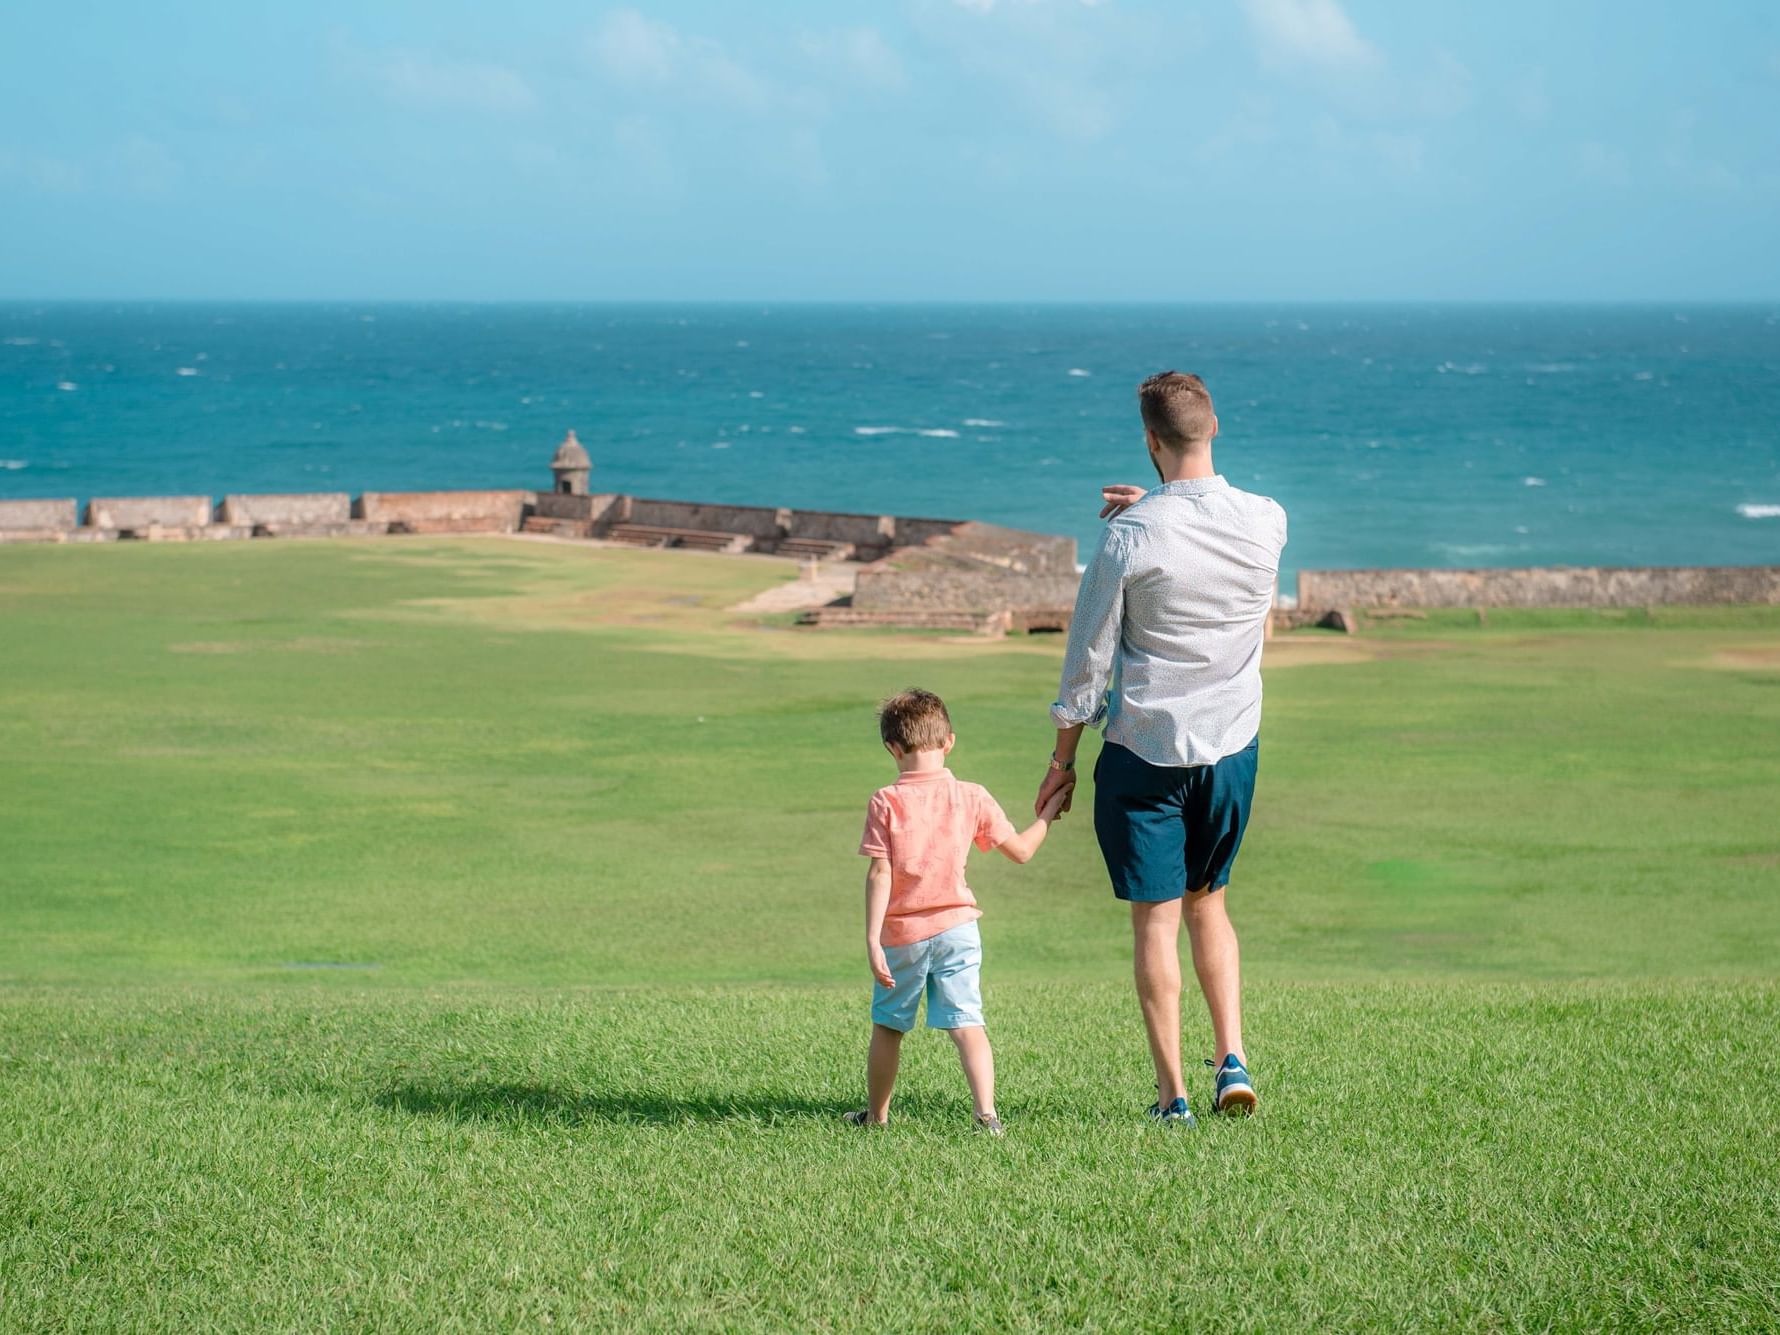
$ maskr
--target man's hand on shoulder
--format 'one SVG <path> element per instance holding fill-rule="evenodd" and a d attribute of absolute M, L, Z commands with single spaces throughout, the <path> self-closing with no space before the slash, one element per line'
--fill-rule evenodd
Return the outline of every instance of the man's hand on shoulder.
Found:
<path fill-rule="evenodd" d="M 1147 494 L 1146 489 L 1138 486 L 1122 484 L 1114 484 L 1102 488 L 1101 495 L 1103 502 L 1103 507 L 1099 517 L 1104 520 L 1115 516 L 1134 505 Z"/>

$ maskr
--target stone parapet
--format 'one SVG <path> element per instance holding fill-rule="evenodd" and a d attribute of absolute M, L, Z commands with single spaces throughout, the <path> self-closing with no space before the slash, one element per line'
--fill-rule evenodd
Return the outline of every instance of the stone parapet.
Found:
<path fill-rule="evenodd" d="M 348 522 L 351 518 L 352 502 L 350 494 L 343 493 L 268 494 L 227 495 L 216 511 L 217 522 L 255 526 L 323 525 Z"/>
<path fill-rule="evenodd" d="M 355 519 L 386 524 L 390 532 L 425 533 L 472 532 L 513 532 L 519 530 L 526 505 L 534 502 L 535 492 L 518 490 L 467 490 L 401 493 L 365 492 L 352 510 Z"/>
<path fill-rule="evenodd" d="M 78 525 L 78 506 L 75 499 L 61 499 L 0 501 L 0 535 L 13 530 L 50 531 L 72 529 Z"/>
<path fill-rule="evenodd" d="M 1566 608 L 1637 607 L 1676 604 L 1780 604 L 1780 566 L 1743 567 L 1553 567 L 1482 569 L 1388 569 L 1299 572 L 1298 605 L 1311 611 L 1339 608 Z"/>
<path fill-rule="evenodd" d="M 212 517 L 212 502 L 209 496 L 94 497 L 88 503 L 86 524 L 93 529 L 144 530 L 152 527 L 191 528 L 210 525 Z"/>

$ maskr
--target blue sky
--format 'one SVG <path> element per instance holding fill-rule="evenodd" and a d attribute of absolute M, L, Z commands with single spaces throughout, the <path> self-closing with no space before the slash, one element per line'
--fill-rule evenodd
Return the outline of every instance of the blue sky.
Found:
<path fill-rule="evenodd" d="M 0 47 L 0 297 L 1192 300 L 1773 299 L 1780 294 L 1780 3 L 1554 0 L 884 0 L 880 3 L 519 3 L 65 3 L 10 6 Z"/>

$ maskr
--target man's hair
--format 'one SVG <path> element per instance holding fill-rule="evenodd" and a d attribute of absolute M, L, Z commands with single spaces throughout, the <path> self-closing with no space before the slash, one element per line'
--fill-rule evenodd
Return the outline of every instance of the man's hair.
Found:
<path fill-rule="evenodd" d="M 1162 444 L 1178 452 L 1203 446 L 1211 440 L 1217 423 L 1211 398 L 1199 376 L 1170 370 L 1151 376 L 1140 385 L 1138 391 L 1141 415 L 1145 426 Z"/>
<path fill-rule="evenodd" d="M 884 701 L 879 710 L 880 735 L 885 744 L 894 744 L 905 753 L 943 749 L 952 730 L 946 706 L 938 696 L 925 690 L 908 689 Z"/>

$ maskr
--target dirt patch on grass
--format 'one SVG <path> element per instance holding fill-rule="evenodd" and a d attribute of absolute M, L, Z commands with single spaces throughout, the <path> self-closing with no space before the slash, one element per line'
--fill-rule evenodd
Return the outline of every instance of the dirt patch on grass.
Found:
<path fill-rule="evenodd" d="M 1713 667 L 1737 669 L 1757 669 L 1780 670 L 1780 645 L 1727 648 L 1715 653 L 1710 661 Z"/>
<path fill-rule="evenodd" d="M 255 646 L 246 642 L 212 641 L 197 641 L 168 644 L 169 652 L 185 654 L 232 654 L 250 652 Z"/>

